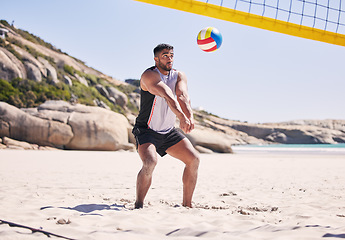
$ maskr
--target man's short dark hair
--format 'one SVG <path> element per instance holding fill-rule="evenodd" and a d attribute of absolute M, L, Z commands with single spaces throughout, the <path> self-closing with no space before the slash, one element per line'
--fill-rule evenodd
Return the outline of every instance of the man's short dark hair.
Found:
<path fill-rule="evenodd" d="M 154 56 L 156 57 L 158 53 L 159 53 L 163 50 L 165 49 L 172 50 L 173 48 L 173 46 L 168 44 L 163 43 L 158 45 L 154 48 L 153 53 L 154 51 Z"/>

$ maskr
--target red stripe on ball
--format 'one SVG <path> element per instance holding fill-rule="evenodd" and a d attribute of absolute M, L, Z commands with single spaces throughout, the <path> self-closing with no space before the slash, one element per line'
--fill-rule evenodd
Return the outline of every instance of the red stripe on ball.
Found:
<path fill-rule="evenodd" d="M 198 38 L 197 43 L 198 44 L 202 44 L 200 45 L 205 44 L 206 44 L 214 42 L 215 41 L 211 38 L 206 38 L 208 39 L 199 40 Z"/>

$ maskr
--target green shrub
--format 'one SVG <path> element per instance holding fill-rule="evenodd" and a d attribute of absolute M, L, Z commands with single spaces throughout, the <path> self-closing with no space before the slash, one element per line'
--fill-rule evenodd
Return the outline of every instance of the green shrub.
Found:
<path fill-rule="evenodd" d="M 122 92 L 123 92 L 127 95 L 135 91 L 137 87 L 134 86 L 129 84 L 128 85 L 122 84 L 123 85 L 119 85 L 115 87 Z"/>
<path fill-rule="evenodd" d="M 6 49 L 10 52 L 17 58 L 21 61 L 23 61 L 22 58 L 22 56 L 14 50 L 14 49 L 10 44 L 6 44 L 6 42 L 2 39 L 0 37 L 0 47 L 2 47 Z"/>
<path fill-rule="evenodd" d="M 98 84 L 98 77 L 94 76 L 96 75 L 88 74 L 83 74 L 83 75 L 88 82 L 91 86 L 96 86 L 94 85 Z"/>
<path fill-rule="evenodd" d="M 68 88 L 70 88 L 70 92 L 75 95 L 78 99 L 78 103 L 93 106 L 95 105 L 93 101 L 96 99 L 103 101 L 106 105 L 110 107 L 111 110 L 120 113 L 124 113 L 124 111 L 119 105 L 115 105 L 115 106 L 106 98 L 99 93 L 95 87 L 88 87 L 84 85 L 78 81 L 72 79 L 73 85 Z"/>
<path fill-rule="evenodd" d="M 3 25 L 7 27 L 11 27 L 9 23 L 5 20 L 0 20 L 0 23 Z"/>
<path fill-rule="evenodd" d="M 47 100 L 62 100 L 69 101 L 71 97 L 68 87 L 64 84 L 60 84 L 56 86 L 45 83 L 47 82 L 42 82 L 38 83 L 32 80 L 23 80 L 19 78 L 15 78 L 10 83 L 4 80 L 0 80 L 0 100 L 8 103 L 20 108 L 23 107 L 35 107 L 43 103 Z"/>
<path fill-rule="evenodd" d="M 10 96 L 18 95 L 19 93 L 20 92 L 16 89 L 8 82 L 6 80 L 0 79 L 0 101 L 7 102 L 9 101 Z"/>
<path fill-rule="evenodd" d="M 63 68 L 65 72 L 73 76 L 74 76 L 74 75 L 76 71 L 73 67 L 68 65 L 64 65 L 64 68 Z"/>

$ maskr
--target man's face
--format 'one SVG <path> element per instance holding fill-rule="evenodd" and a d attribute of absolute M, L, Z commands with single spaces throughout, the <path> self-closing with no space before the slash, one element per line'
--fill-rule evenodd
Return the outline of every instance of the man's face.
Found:
<path fill-rule="evenodd" d="M 170 71 L 172 69 L 174 57 L 174 53 L 172 49 L 171 50 L 165 49 L 163 49 L 158 55 L 158 56 L 154 58 L 157 66 L 166 71 Z"/>

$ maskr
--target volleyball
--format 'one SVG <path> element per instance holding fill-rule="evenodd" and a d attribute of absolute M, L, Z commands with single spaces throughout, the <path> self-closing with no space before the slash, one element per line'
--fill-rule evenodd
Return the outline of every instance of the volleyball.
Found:
<path fill-rule="evenodd" d="M 212 52 L 220 48 L 220 47 L 222 43 L 222 36 L 218 30 L 219 29 L 217 29 L 213 27 L 206 27 L 200 31 L 197 37 L 197 43 L 200 49 L 206 52 Z"/>

